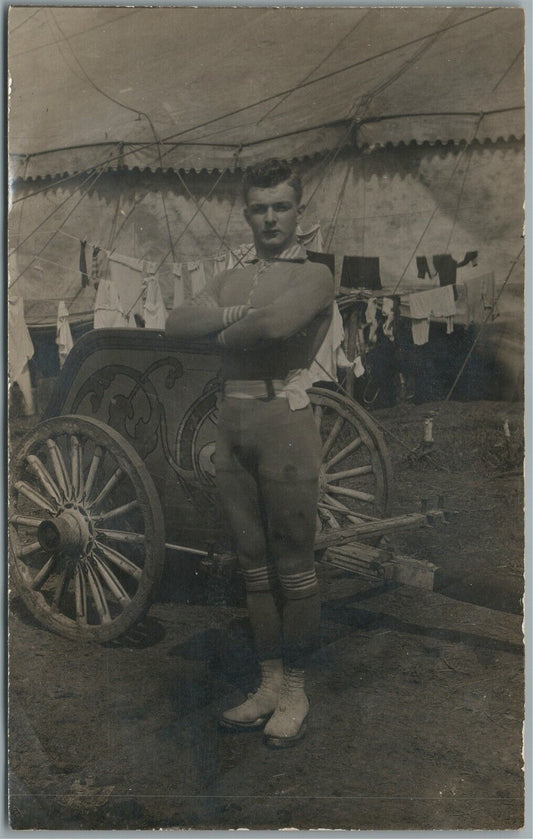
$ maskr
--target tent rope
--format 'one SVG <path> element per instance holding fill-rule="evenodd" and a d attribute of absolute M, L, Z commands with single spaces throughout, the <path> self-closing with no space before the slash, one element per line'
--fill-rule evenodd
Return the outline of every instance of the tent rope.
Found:
<path fill-rule="evenodd" d="M 166 136 L 162 138 L 160 142 L 165 143 L 206 126 L 254 108 L 267 102 L 277 99 L 281 96 L 292 93 L 295 89 L 309 86 L 320 82 L 326 79 L 391 54 L 413 44 L 423 41 L 433 36 L 470 23 L 488 14 L 498 11 L 498 8 L 491 8 L 469 18 L 439 29 L 418 38 L 407 41 L 388 50 L 383 51 L 324 75 L 307 81 L 300 85 L 268 96 L 235 110 L 227 112 L 219 116 Z M 147 143 L 139 143 L 133 149 L 108 160 L 108 163 L 123 159 L 128 156 L 151 147 L 156 143 L 152 141 Z M 120 105 L 138 114 L 143 115 L 141 112 L 115 100 Z M 87 169 L 93 169 L 101 165 L 103 161 L 93 165 Z M 23 200 L 33 196 L 29 195 L 17 200 Z M 242 145 L 247 147 L 252 143 Z M 259 142 L 266 142 L 266 139 Z"/>
<path fill-rule="evenodd" d="M 422 241 L 434 218 L 437 212 L 438 205 L 436 204 L 419 238 L 406 263 L 401 275 L 396 284 L 391 295 L 395 295 L 406 274 L 407 270 L 418 250 Z M 454 167 L 450 176 L 446 182 L 446 186 L 452 181 L 467 151 L 471 146 L 474 140 L 484 115 L 482 112 L 479 117 L 471 139 L 467 142 Z"/>
<path fill-rule="evenodd" d="M 443 402 L 448 402 L 458 383 L 476 346 L 480 339 L 493 313 L 493 311 L 496 307 L 511 276 L 513 271 L 524 251 L 525 247 L 523 244 L 518 254 L 512 262 L 506 277 L 494 301 L 493 309 L 487 312 L 485 319 L 482 323 L 472 344 L 466 355 L 464 360 L 448 393 Z"/>
<path fill-rule="evenodd" d="M 86 190 L 80 197 L 76 203 L 71 209 L 66 217 L 61 224 L 46 241 L 38 253 L 25 267 L 9 285 L 8 287 L 12 288 L 31 266 L 54 238 L 64 225 L 81 202 L 95 185 L 98 180 L 104 172 L 104 167 L 100 171 L 96 176 Z"/>

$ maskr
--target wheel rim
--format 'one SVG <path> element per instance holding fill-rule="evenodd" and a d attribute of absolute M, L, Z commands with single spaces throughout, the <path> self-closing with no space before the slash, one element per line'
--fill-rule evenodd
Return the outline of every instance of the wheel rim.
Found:
<path fill-rule="evenodd" d="M 123 633 L 144 613 L 160 576 L 164 559 L 164 532 L 162 514 L 152 479 L 135 450 L 115 431 L 97 420 L 80 417 L 61 417 L 43 422 L 28 436 L 14 459 L 11 475 L 10 546 L 15 584 L 30 610 L 45 624 L 67 636 L 109 640 Z"/>
<path fill-rule="evenodd" d="M 386 446 L 379 430 L 366 411 L 353 401 L 323 388 L 311 388 L 309 395 L 323 447 L 323 462 L 320 474 L 317 531 L 337 529 L 369 518 L 381 517 L 388 512 L 392 481 L 392 471 Z M 217 416 L 216 394 L 210 393 L 200 398 L 190 410 L 177 437 L 178 462 L 186 468 L 190 468 L 206 487 L 214 488 L 214 468 L 212 464 Z"/>

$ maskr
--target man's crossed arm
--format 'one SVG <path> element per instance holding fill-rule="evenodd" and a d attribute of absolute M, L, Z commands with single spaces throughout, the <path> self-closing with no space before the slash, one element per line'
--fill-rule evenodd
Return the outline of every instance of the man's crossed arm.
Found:
<path fill-rule="evenodd" d="M 249 348 L 262 341 L 281 340 L 295 334 L 310 323 L 314 317 L 331 303 L 334 295 L 333 281 L 329 270 L 314 270 L 311 276 L 303 276 L 297 280 L 271 304 L 260 308 L 251 308 L 246 305 L 229 307 L 202 306 L 198 307 L 181 307 L 172 311 L 167 322 L 166 330 L 169 335 L 182 338 L 204 337 L 218 332 L 217 343 L 230 348 Z"/>

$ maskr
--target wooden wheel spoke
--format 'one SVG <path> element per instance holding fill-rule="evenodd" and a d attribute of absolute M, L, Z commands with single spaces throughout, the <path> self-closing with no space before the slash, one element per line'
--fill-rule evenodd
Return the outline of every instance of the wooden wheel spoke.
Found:
<path fill-rule="evenodd" d="M 362 440 L 360 437 L 356 437 L 340 451 L 331 458 L 325 465 L 326 471 L 327 471 L 334 465 L 342 460 L 350 454 L 358 449 L 362 444 Z"/>
<path fill-rule="evenodd" d="M 38 456 L 29 454 L 26 459 L 33 472 L 37 477 L 46 493 L 53 498 L 56 503 L 61 503 L 62 499 L 61 491 Z"/>
<path fill-rule="evenodd" d="M 105 450 L 101 445 L 96 445 L 86 482 L 84 492 L 86 498 L 88 499 L 92 490 L 98 470 L 105 456 Z"/>
<path fill-rule="evenodd" d="M 144 534 L 134 533 L 135 532 L 102 529 L 98 529 L 98 534 L 106 537 L 111 540 L 132 544 L 144 544 L 145 538 Z"/>
<path fill-rule="evenodd" d="M 49 513 L 54 513 L 54 505 L 36 490 L 24 481 L 17 481 L 14 485 L 14 489 L 38 506 Z"/>
<path fill-rule="evenodd" d="M 27 557 L 38 552 L 42 550 L 42 548 L 39 542 L 36 541 L 22 547 L 21 547 L 18 553 L 19 558 Z"/>
<path fill-rule="evenodd" d="M 142 574 L 142 570 L 130 560 L 122 554 L 114 549 L 109 547 L 98 541 L 96 543 L 98 549 L 104 556 L 107 559 L 117 567 L 134 578 L 135 580 L 140 581 Z"/>
<path fill-rule="evenodd" d="M 32 581 L 31 586 L 33 590 L 38 591 L 40 590 L 53 571 L 57 561 L 57 554 L 52 554 L 45 564 L 37 574 Z"/>
<path fill-rule="evenodd" d="M 75 498 L 80 499 L 83 492 L 82 452 L 81 443 L 76 435 L 71 435 L 70 439 L 71 455 L 71 468 L 72 482 Z"/>
<path fill-rule="evenodd" d="M 320 434 L 323 414 L 323 408 L 319 405 L 314 405 L 313 408 L 313 413 L 317 429 Z"/>
<path fill-rule="evenodd" d="M 338 521 L 333 514 L 329 507 L 319 502 L 318 509 L 321 515 L 325 518 L 332 529 L 339 529 L 340 525 Z"/>
<path fill-rule="evenodd" d="M 326 489 L 329 494 L 335 495 L 339 495 L 367 502 L 373 502 L 376 497 L 372 494 L 350 488 L 327 484 Z"/>
<path fill-rule="evenodd" d="M 49 437 L 46 442 L 56 477 L 57 483 L 67 498 L 72 498 L 73 490 L 65 465 L 61 451 L 56 442 Z"/>
<path fill-rule="evenodd" d="M 131 512 L 139 506 L 138 501 L 135 499 L 130 502 L 99 515 L 94 516 L 94 522 L 100 522 L 107 521 L 112 518 Z"/>
<path fill-rule="evenodd" d="M 85 626 L 87 625 L 87 595 L 85 578 L 83 569 L 80 564 L 76 570 L 75 583 L 76 618 L 76 619 L 79 624 Z"/>
<path fill-rule="evenodd" d="M 111 617 L 106 599 L 100 582 L 92 566 L 86 565 L 86 573 L 93 601 L 99 617 L 102 623 L 111 623 Z"/>
<path fill-rule="evenodd" d="M 329 433 L 322 447 L 322 458 L 325 459 L 330 451 L 331 447 L 337 438 L 341 430 L 344 423 L 344 419 L 342 416 L 338 416 Z"/>
<path fill-rule="evenodd" d="M 112 490 L 119 482 L 124 477 L 124 473 L 121 467 L 118 467 L 113 473 L 104 486 L 101 491 L 91 504 L 91 508 L 97 508 Z"/>
<path fill-rule="evenodd" d="M 373 473 L 373 466 L 370 464 L 364 466 L 358 467 L 335 473 L 328 473 L 328 481 L 340 480 L 342 479 L 355 477 Z"/>
<path fill-rule="evenodd" d="M 328 509 L 356 523 L 367 520 L 369 517 L 360 515 L 359 513 L 355 512 L 345 505 L 336 499 L 326 494 L 325 498 L 320 501 L 319 504 L 324 506 L 324 508 Z"/>
<path fill-rule="evenodd" d="M 66 565 L 57 583 L 53 600 L 53 606 L 57 609 L 59 609 L 71 578 L 71 572 L 69 566 Z"/>
<path fill-rule="evenodd" d="M 42 519 L 29 516 L 18 515 L 14 515 L 9 518 L 9 523 L 13 525 L 20 526 L 24 526 L 33 528 L 37 528 L 41 523 Z"/>
<path fill-rule="evenodd" d="M 93 561 L 95 567 L 108 588 L 122 606 L 126 606 L 132 600 L 111 569 L 107 565 L 103 560 L 93 555 Z"/>

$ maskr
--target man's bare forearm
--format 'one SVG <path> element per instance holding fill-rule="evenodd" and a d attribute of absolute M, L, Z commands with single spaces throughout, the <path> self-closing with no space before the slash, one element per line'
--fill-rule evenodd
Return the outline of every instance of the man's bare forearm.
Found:
<path fill-rule="evenodd" d="M 170 337 L 185 338 L 198 338 L 219 332 L 244 317 L 249 308 L 247 305 L 225 307 L 206 307 L 184 306 L 172 310 L 166 322 L 166 332 Z"/>

